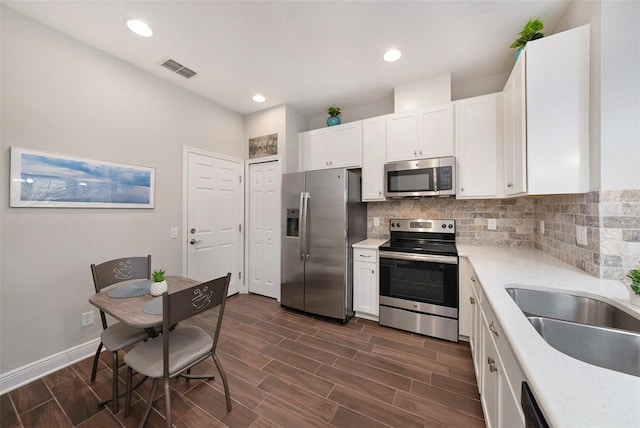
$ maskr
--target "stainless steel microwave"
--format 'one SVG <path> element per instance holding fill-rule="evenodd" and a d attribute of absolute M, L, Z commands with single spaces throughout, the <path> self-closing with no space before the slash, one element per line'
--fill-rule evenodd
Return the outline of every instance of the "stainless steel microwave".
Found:
<path fill-rule="evenodd" d="M 390 198 L 409 197 L 444 196 L 455 196 L 456 183 L 455 162 L 454 156 L 388 163 L 385 166 L 385 196 Z"/>

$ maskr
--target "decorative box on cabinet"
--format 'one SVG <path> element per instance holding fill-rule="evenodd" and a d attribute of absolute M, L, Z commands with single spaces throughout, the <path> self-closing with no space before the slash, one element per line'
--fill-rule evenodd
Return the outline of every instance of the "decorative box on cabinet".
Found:
<path fill-rule="evenodd" d="M 510 195 L 527 193 L 531 195 L 585 193 L 589 190 L 589 80 L 590 58 L 589 48 L 590 26 L 586 25 L 529 42 L 518 58 L 504 89 L 504 114 L 505 194 Z"/>
<path fill-rule="evenodd" d="M 363 130 L 362 135 L 363 145 L 362 152 L 362 202 L 375 201 L 382 201 L 386 200 L 384 193 L 384 165 L 386 161 L 386 116 L 379 117 L 363 120 L 362 125 Z"/>
<path fill-rule="evenodd" d="M 454 156 L 453 125 L 453 103 L 449 103 L 442 105 L 411 112 L 392 114 L 387 117 L 387 162 L 407 160 L 450 156 Z"/>
<path fill-rule="evenodd" d="M 312 170 L 345 167 L 361 167 L 362 163 L 362 122 L 358 121 L 335 126 L 308 131 L 300 134 L 300 139 L 302 143 L 303 155 L 303 170 Z"/>
<path fill-rule="evenodd" d="M 458 187 L 456 196 L 458 199 L 489 198 L 502 197 L 502 176 L 501 172 L 502 158 L 502 93 L 495 93 L 461 100 L 454 102 L 455 118 L 455 137 L 458 180 Z"/>
<path fill-rule="evenodd" d="M 353 307 L 356 315 L 366 319 L 378 320 L 379 312 L 379 280 L 378 257 L 378 249 L 353 248 Z"/>

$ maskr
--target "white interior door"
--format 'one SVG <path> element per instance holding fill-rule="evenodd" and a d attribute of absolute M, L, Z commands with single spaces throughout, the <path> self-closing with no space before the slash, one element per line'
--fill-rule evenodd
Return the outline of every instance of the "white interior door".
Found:
<path fill-rule="evenodd" d="M 243 192 L 241 180 L 243 167 L 241 160 L 233 160 L 197 153 L 187 152 L 187 229 L 186 234 L 187 244 L 187 276 L 198 281 L 205 281 L 232 273 L 229 294 L 239 293 L 242 284 L 243 256 Z"/>
<path fill-rule="evenodd" d="M 248 284 L 249 292 L 259 294 L 280 300 L 280 216 L 281 184 L 281 168 L 278 161 L 249 165 L 249 274 Z"/>

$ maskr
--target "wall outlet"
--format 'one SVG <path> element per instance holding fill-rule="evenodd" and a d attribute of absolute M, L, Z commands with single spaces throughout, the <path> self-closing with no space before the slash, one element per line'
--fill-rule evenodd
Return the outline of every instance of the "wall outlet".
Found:
<path fill-rule="evenodd" d="M 380 217 L 374 217 L 373 220 L 373 225 L 376 226 L 380 226 Z"/>
<path fill-rule="evenodd" d="M 82 318 L 81 325 L 82 327 L 86 327 L 92 325 L 94 321 L 94 313 L 95 312 L 91 311 L 90 312 L 86 312 L 82 314 Z"/>
<path fill-rule="evenodd" d="M 545 233 L 545 227 L 544 220 L 541 220 L 540 223 L 540 232 L 543 236 Z"/>
<path fill-rule="evenodd" d="M 578 245 L 586 246 L 587 244 L 587 233 L 586 226 L 582 226 L 576 225 L 576 241 Z"/>
<path fill-rule="evenodd" d="M 171 228 L 170 229 L 170 239 L 177 239 L 178 237 L 178 229 L 177 227 L 173 227 Z"/>
<path fill-rule="evenodd" d="M 488 227 L 487 225 L 488 230 L 496 230 L 497 228 L 497 220 L 495 219 L 488 219 Z"/>

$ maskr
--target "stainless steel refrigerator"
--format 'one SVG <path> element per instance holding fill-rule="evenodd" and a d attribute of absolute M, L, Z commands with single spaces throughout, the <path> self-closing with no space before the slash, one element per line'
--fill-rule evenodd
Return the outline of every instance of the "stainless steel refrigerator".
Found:
<path fill-rule="evenodd" d="M 315 314 L 346 321 L 353 316 L 352 257 L 351 244 L 366 238 L 367 221 L 366 204 L 361 202 L 360 174 L 344 169 L 333 169 L 284 174 L 282 178 L 281 305 Z"/>

